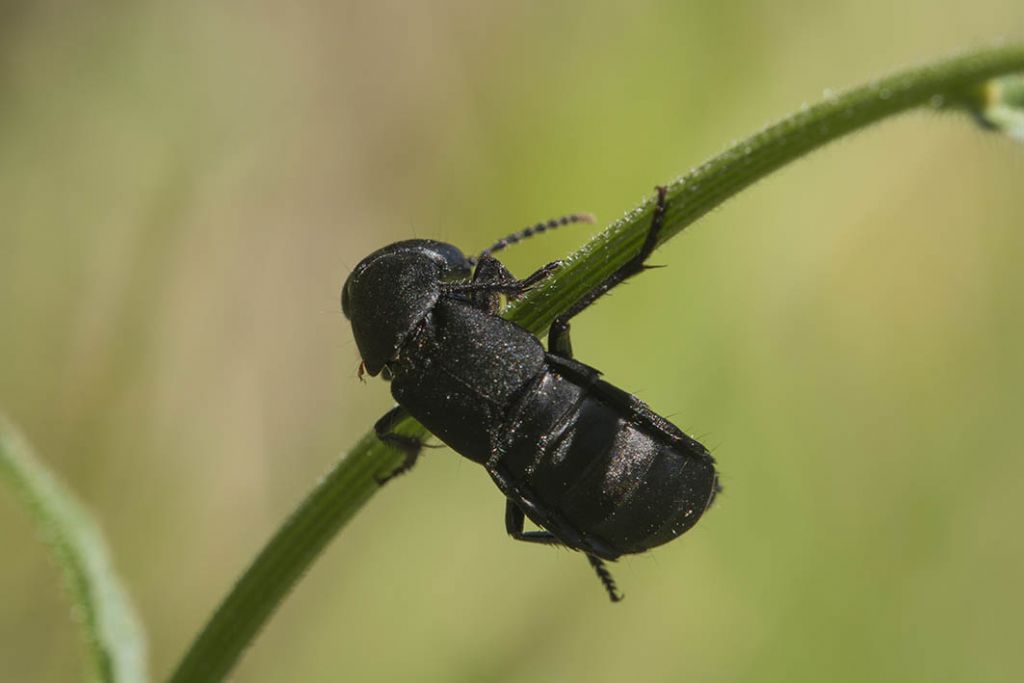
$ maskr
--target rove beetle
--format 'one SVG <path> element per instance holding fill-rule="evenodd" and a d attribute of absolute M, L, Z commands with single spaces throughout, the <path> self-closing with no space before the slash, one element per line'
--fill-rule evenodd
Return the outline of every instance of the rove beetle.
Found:
<path fill-rule="evenodd" d="M 666 188 L 659 186 L 651 225 L 641 250 L 630 261 L 586 293 L 550 325 L 547 349 L 528 331 L 497 315 L 502 297 L 517 298 L 551 274 L 561 262 L 550 263 L 520 281 L 490 254 L 536 233 L 570 223 L 593 220 L 585 215 L 572 215 L 529 228 L 500 240 L 473 260 L 451 244 L 421 239 L 402 241 L 379 249 L 360 262 L 347 279 L 341 294 L 342 311 L 350 321 L 362 359 L 360 370 L 389 381 L 397 405 L 375 424 L 377 436 L 405 453 L 405 462 L 380 483 L 412 468 L 424 444 L 418 439 L 393 433 L 393 425 L 410 414 L 453 450 L 484 466 L 506 498 L 505 530 L 517 541 L 566 546 L 584 553 L 614 603 L 622 597 L 603 561 L 648 550 L 678 537 L 696 523 L 721 489 L 709 450 L 636 398 L 599 378 L 600 372 L 573 359 L 568 322 L 609 290 L 644 269 L 666 215 Z M 524 531 L 524 517 L 530 518 L 541 530 Z"/>

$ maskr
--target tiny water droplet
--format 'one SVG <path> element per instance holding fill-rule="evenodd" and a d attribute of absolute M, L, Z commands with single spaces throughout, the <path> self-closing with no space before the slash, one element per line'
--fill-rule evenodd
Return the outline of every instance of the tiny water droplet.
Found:
<path fill-rule="evenodd" d="M 892 96 L 892 91 L 887 88 L 882 88 L 879 92 L 879 98 L 883 100 L 889 100 Z"/>

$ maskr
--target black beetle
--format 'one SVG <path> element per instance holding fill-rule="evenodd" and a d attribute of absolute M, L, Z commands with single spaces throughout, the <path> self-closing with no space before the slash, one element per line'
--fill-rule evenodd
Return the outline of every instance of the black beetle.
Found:
<path fill-rule="evenodd" d="M 422 239 L 399 242 L 380 249 L 361 261 L 347 279 L 341 294 L 342 310 L 351 323 L 366 373 L 384 375 L 398 404 L 374 425 L 379 437 L 405 452 L 406 461 L 383 481 L 411 468 L 424 443 L 392 432 L 395 423 L 409 413 L 457 453 L 483 465 L 506 497 L 506 529 L 515 540 L 562 545 L 584 552 L 614 602 L 622 599 L 603 561 L 647 550 L 678 537 L 695 524 L 720 490 L 713 459 L 708 450 L 635 397 L 599 379 L 599 371 L 572 359 L 568 321 L 616 285 L 644 269 L 666 214 L 666 189 L 659 186 L 651 225 L 643 246 L 633 259 L 585 294 L 550 326 L 547 353 L 532 333 L 497 315 L 502 297 L 516 298 L 548 276 L 560 263 L 550 263 L 523 280 L 516 279 L 491 253 L 544 229 L 588 219 L 576 214 L 510 235 L 471 260 L 453 245 Z M 543 530 L 524 532 L 524 515 Z"/>

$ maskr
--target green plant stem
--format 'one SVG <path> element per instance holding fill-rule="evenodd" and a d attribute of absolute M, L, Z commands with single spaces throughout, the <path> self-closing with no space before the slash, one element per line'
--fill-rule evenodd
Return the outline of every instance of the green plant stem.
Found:
<path fill-rule="evenodd" d="M 46 541 L 51 545 L 62 569 L 84 634 L 92 666 L 92 679 L 114 683 L 140 683 L 148 680 L 145 637 L 133 607 L 113 567 L 106 544 L 98 526 L 89 514 L 35 455 L 27 443 L 9 423 L 0 415 L 0 481 L 6 482 L 23 499 L 42 530 Z"/>
<path fill-rule="evenodd" d="M 901 72 L 824 100 L 789 117 L 735 145 L 670 185 L 668 211 L 659 244 L 670 238 L 704 214 L 774 170 L 831 141 L 893 115 L 925 104 L 937 107 L 960 100 L 964 92 L 998 76 L 1024 70 L 1024 45 L 1014 45 L 982 50 Z M 275 608 L 333 536 L 379 488 L 375 478 L 395 468 L 403 456 L 383 446 L 370 432 L 339 462 L 289 518 L 245 572 L 187 652 L 171 679 L 172 683 L 222 680 Z M 535 333 L 541 333 L 552 320 L 585 292 L 626 262 L 638 249 L 649 224 L 652 204 L 648 199 L 570 257 L 550 279 L 505 311 L 507 317 Z M 406 420 L 397 428 L 402 433 L 424 437 L 427 431 L 413 420 Z"/>

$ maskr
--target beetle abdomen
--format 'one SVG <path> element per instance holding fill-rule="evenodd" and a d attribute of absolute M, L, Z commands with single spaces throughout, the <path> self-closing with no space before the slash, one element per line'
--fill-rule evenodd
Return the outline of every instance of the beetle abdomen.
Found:
<path fill-rule="evenodd" d="M 527 504 L 523 511 L 571 545 L 609 559 L 622 554 L 637 553 L 672 540 L 695 524 L 718 489 L 713 460 L 704 447 L 677 430 L 634 397 L 598 379 L 598 372 L 582 364 L 548 355 L 548 369 L 513 409 L 495 467 Z M 549 517 L 537 520 L 535 510 L 543 510 Z"/>

